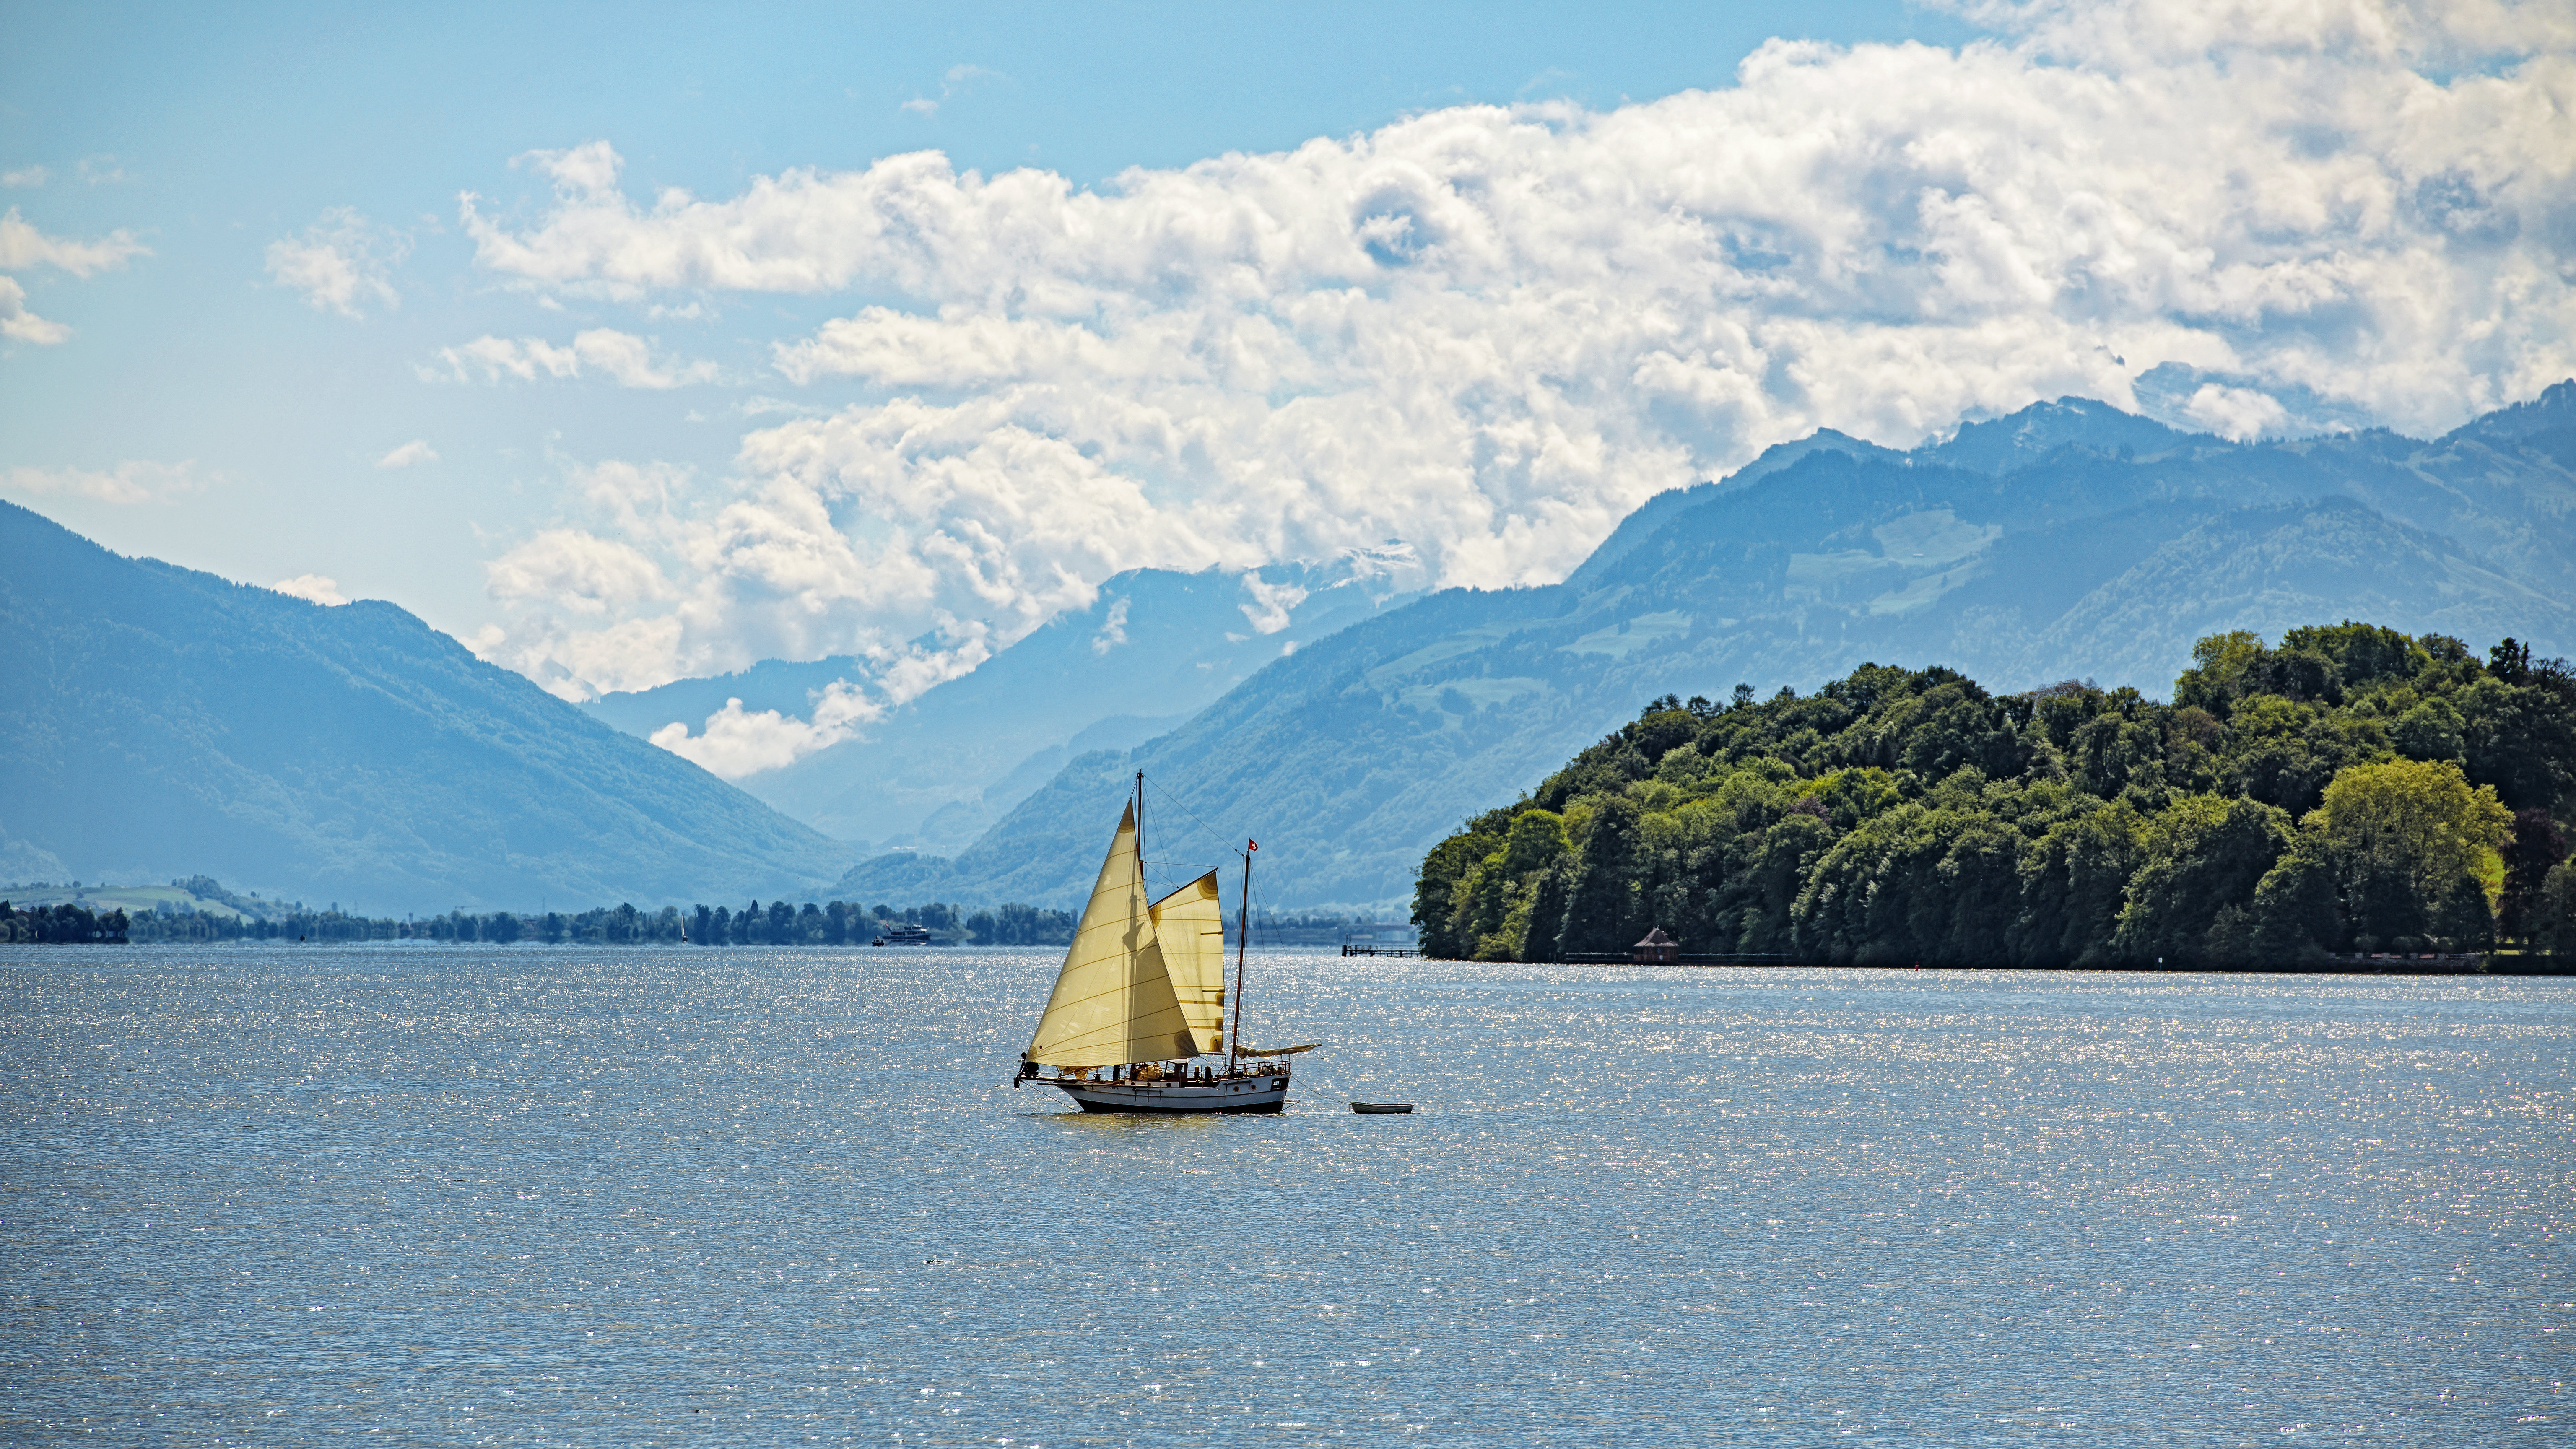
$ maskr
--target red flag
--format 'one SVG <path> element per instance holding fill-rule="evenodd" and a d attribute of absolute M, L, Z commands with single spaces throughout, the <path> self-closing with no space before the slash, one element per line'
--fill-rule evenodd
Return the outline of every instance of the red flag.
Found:
<path fill-rule="evenodd" d="M 1253 851 L 1257 851 L 1258 848 L 1257 841 L 1247 840 L 1248 848 Z"/>

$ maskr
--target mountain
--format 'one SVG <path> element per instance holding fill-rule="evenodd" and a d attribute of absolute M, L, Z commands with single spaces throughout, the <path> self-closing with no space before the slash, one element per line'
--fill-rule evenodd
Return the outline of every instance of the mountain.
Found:
<path fill-rule="evenodd" d="M 118 556 L 21 507 L 0 506 L 0 775 L 0 877 L 163 880 L 208 871 L 247 889 L 369 911 L 731 900 L 823 885 L 847 865 L 848 850 L 685 761 L 601 724 L 389 603 L 368 600 L 330 608 L 158 561 Z"/>
<path fill-rule="evenodd" d="M 1393 908 L 1425 850 L 1470 813 L 1506 802 L 1659 694 L 1814 686 L 1865 662 L 1949 665 L 2007 690 L 2047 685 L 2076 666 L 2162 696 L 2202 635 L 2238 628 L 2267 633 L 2339 616 L 2461 636 L 2478 649 L 2509 633 L 2553 654 L 2576 647 L 2576 382 L 2426 443 L 2379 431 L 2250 446 L 2178 431 L 2088 399 L 2042 403 L 1904 454 L 1830 434 L 1773 449 L 1731 477 L 1650 500 L 1562 585 L 1495 592 L 1445 591 L 1369 619 L 1273 662 L 1181 727 L 1134 748 L 1079 758 L 954 857 L 863 861 L 835 890 L 852 898 L 1072 901 L 1083 889 L 1122 785 L 1137 768 L 1177 807 L 1159 814 L 1172 867 L 1217 859 L 1224 843 L 1192 821 L 1260 838 L 1268 898 L 1282 905 Z"/>
<path fill-rule="evenodd" d="M 1404 581 L 1414 570 L 1407 552 L 1394 547 L 1351 554 L 1324 564 L 1276 565 L 1248 575 L 1137 570 L 1108 579 L 1088 608 L 1060 616 L 965 675 L 939 684 L 852 737 L 785 766 L 741 778 L 735 783 L 784 812 L 842 839 L 951 852 L 970 842 L 1074 757 L 1098 749 L 1124 750 L 1178 725 L 1270 661 L 1406 598 Z M 829 683 L 867 679 L 870 667 L 856 658 L 764 663 L 742 673 L 605 696 L 584 708 L 638 738 L 678 721 L 692 728 L 736 697 L 747 711 L 804 717 Z"/>

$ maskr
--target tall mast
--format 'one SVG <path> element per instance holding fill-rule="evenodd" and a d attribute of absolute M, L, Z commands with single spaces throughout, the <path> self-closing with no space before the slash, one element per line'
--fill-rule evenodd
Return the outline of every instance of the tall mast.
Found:
<path fill-rule="evenodd" d="M 1144 812 L 1143 773 L 1140 768 L 1135 774 L 1134 799 L 1138 862 L 1138 882 L 1145 890 L 1147 897 L 1151 898 L 1151 888 L 1146 867 L 1147 863 L 1143 845 L 1143 818 Z"/>
<path fill-rule="evenodd" d="M 1229 1027 L 1230 1034 L 1227 1057 L 1227 1072 L 1230 1077 L 1235 1069 L 1242 1018 L 1245 965 L 1248 943 L 1249 870 L 1253 852 L 1257 850 L 1257 843 L 1248 841 L 1244 857 L 1242 890 L 1238 904 L 1238 971 Z"/>

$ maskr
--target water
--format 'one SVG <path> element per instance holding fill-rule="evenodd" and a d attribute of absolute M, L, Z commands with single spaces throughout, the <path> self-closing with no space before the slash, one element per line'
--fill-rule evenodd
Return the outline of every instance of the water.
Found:
<path fill-rule="evenodd" d="M 1281 1118 L 1162 1120 L 1071 1115 L 1053 1093 L 1004 1086 L 1055 963 L 1050 953 L 367 947 L 16 949 L 0 955 L 0 1443 L 289 1444 L 364 1433 L 417 1444 L 893 1444 L 2568 1443 L 2574 982 L 1547 968 L 1285 956 L 1255 974 L 1251 1019 L 1267 1043 L 1320 1039 Z M 1419 1101 L 1413 1117 L 1354 1117 L 1348 1098 Z"/>

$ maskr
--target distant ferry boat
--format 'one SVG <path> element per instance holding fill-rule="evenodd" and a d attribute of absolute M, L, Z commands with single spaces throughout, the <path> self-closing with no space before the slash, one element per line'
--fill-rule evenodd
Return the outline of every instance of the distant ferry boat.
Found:
<path fill-rule="evenodd" d="M 898 945 L 931 945 L 931 936 L 928 929 L 917 924 L 903 923 L 887 927 L 872 943 L 877 946 Z"/>
<path fill-rule="evenodd" d="M 1141 840 L 1142 773 L 1118 826 L 1088 903 L 1013 1085 L 1034 1082 L 1058 1088 L 1087 1112 L 1200 1113 L 1280 1113 L 1292 1075 L 1286 1059 L 1317 1044 L 1263 1050 L 1240 1047 L 1244 915 L 1239 914 L 1233 1033 L 1228 1039 L 1221 907 L 1213 869 L 1157 902 L 1148 900 Z M 1243 851 L 1246 898 L 1254 842 Z M 1222 1054 L 1222 1065 L 1197 1061 Z"/>

